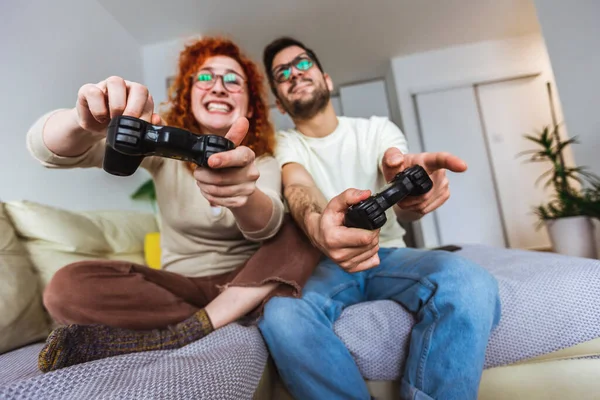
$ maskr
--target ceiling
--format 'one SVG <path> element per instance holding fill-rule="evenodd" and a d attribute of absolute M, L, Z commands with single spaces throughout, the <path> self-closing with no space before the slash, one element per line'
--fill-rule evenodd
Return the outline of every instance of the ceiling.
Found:
<path fill-rule="evenodd" d="M 498 39 L 540 32 L 533 0 L 258 0 L 172 0 L 152 2 L 145 0 L 97 0 L 101 5 L 143 45 L 201 34 L 205 35 L 216 34 L 231 36 L 255 61 L 260 61 L 263 47 L 269 42 L 280 35 L 291 35 L 315 50 L 325 68 L 337 85 L 384 76 L 390 58 L 449 46 L 485 40 Z"/>

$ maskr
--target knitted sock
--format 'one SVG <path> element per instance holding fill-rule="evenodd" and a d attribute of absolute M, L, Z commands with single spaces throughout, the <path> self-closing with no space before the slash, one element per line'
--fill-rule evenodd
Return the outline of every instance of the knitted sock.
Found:
<path fill-rule="evenodd" d="M 135 330 L 99 325 L 70 325 L 61 327 L 54 330 L 47 339 L 46 344 L 38 356 L 38 367 L 43 372 L 47 372 L 77 364 L 113 356 L 137 352 L 156 350 L 177 349 L 202 338 L 214 330 L 211 322 L 205 310 L 201 309 L 184 321 L 164 329 L 142 330 Z"/>

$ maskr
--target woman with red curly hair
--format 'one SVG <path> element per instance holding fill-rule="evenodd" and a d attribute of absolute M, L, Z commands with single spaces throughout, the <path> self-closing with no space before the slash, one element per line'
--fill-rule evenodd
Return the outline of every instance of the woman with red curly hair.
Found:
<path fill-rule="evenodd" d="M 257 315 L 271 295 L 297 296 L 318 260 L 319 254 L 284 213 L 279 166 L 272 155 L 274 135 L 268 116 L 262 76 L 255 65 L 231 41 L 217 38 L 204 38 L 187 46 L 180 55 L 178 73 L 173 85 L 163 120 L 155 113 L 153 99 L 145 86 L 115 76 L 96 84 L 87 84 L 80 87 L 75 108 L 56 110 L 41 117 L 30 129 L 27 140 L 29 150 L 44 166 L 52 168 L 101 167 L 104 159 L 106 129 L 111 118 L 121 115 L 137 117 L 155 124 L 177 126 L 199 135 L 212 134 L 224 136 L 235 143 L 235 149 L 213 155 L 208 160 L 209 168 L 202 168 L 174 159 L 155 156 L 146 157 L 141 164 L 153 177 L 161 219 L 161 270 L 122 261 L 85 261 L 68 265 L 57 272 L 44 292 L 44 304 L 55 321 L 62 325 L 51 333 L 39 357 L 39 369 L 49 371 L 88 361 L 133 352 L 182 347 L 247 314 Z"/>

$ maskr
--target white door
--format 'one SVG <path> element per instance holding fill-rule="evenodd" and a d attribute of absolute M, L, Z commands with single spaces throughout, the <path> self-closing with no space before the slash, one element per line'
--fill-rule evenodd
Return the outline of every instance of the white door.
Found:
<path fill-rule="evenodd" d="M 535 181 L 552 165 L 525 162 L 526 157 L 518 157 L 519 153 L 531 149 L 537 149 L 535 144 L 525 139 L 524 134 L 533 134 L 552 124 L 550 102 L 545 78 L 537 76 L 438 91 L 415 95 L 422 136 L 425 151 L 449 151 L 466 160 L 470 168 L 465 174 L 449 174 L 451 193 L 451 199 L 434 214 L 441 244 L 456 242 L 480 243 L 526 249 L 548 249 L 551 244 L 545 229 L 537 229 L 539 221 L 533 212 L 535 206 L 545 203 L 551 198 L 552 188 L 544 189 L 542 184 L 536 186 Z M 572 152 L 568 148 L 565 157 L 568 164 L 572 163 Z"/>
<path fill-rule="evenodd" d="M 466 161 L 468 168 L 466 172 L 458 174 L 447 172 L 450 183 L 451 198 L 434 213 L 440 244 L 465 243 L 476 243 L 504 247 L 505 243 L 504 233 L 493 179 L 484 138 L 475 95 L 472 86 L 417 95 L 416 99 L 423 143 L 424 151 L 429 152 L 446 151 L 456 155 Z"/>
<path fill-rule="evenodd" d="M 550 241 L 545 229 L 535 229 L 539 219 L 532 213 L 533 207 L 548 201 L 552 189 L 544 190 L 543 185 L 535 186 L 537 178 L 552 167 L 549 163 L 525 163 L 526 157 L 516 157 L 521 151 L 541 148 L 525 139 L 523 134 L 535 134 L 547 126 L 552 126 L 552 120 L 549 97 L 546 86 L 546 81 L 541 77 L 532 77 L 481 85 L 476 88 L 480 100 L 482 117 L 491 154 L 491 160 L 496 176 L 498 191 L 506 225 L 510 247 L 528 249 L 550 248 Z"/>

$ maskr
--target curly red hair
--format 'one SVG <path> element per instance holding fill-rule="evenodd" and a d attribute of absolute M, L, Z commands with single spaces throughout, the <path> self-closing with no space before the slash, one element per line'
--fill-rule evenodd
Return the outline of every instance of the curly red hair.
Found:
<path fill-rule="evenodd" d="M 242 53 L 238 46 L 228 39 L 216 37 L 205 37 L 186 46 L 180 54 L 178 72 L 169 90 L 168 109 L 163 117 L 167 124 L 185 129 L 201 135 L 200 127 L 191 110 L 191 92 L 195 82 L 189 77 L 194 75 L 207 59 L 214 56 L 226 56 L 235 60 L 239 63 L 247 77 L 247 89 L 249 97 L 249 109 L 252 110 L 252 115 L 249 119 L 249 128 L 248 133 L 241 144 L 252 149 L 257 157 L 267 154 L 272 155 L 274 146 L 274 129 L 269 120 L 269 110 L 266 103 L 266 94 L 263 77 L 255 63 Z"/>

